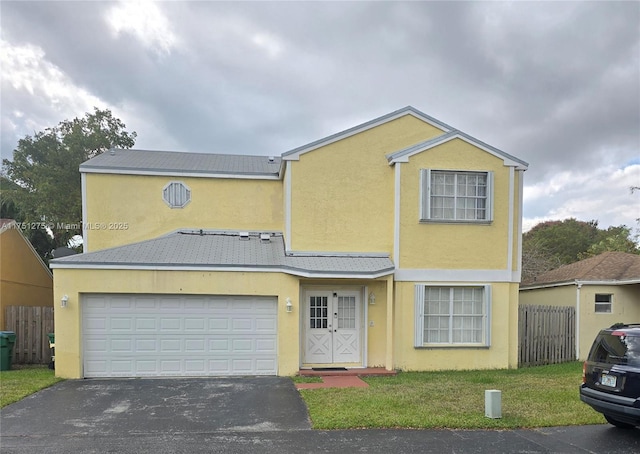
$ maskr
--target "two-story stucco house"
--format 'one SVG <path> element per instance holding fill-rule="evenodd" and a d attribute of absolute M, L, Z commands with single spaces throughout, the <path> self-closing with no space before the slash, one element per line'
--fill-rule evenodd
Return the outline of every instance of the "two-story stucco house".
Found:
<path fill-rule="evenodd" d="M 389 369 L 419 370 L 517 367 L 517 317 L 520 270 L 523 173 L 529 165 L 409 106 L 275 157 L 128 150 L 112 150 L 81 164 L 85 253 L 52 261 L 56 307 L 56 374 L 66 377 L 250 375 L 254 374 L 291 375 L 310 367 L 383 367 Z"/>

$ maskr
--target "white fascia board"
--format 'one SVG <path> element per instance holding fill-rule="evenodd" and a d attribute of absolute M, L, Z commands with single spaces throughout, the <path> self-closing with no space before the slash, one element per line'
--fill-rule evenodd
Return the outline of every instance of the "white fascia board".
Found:
<path fill-rule="evenodd" d="M 579 287 L 582 286 L 612 286 L 631 285 L 640 284 L 640 278 L 636 279 L 616 280 L 574 280 L 561 282 L 542 284 L 530 284 L 523 286 L 521 286 L 520 291 L 524 291 L 531 290 L 549 288 L 574 285 Z"/>
<path fill-rule="evenodd" d="M 223 266 L 217 267 L 208 265 L 204 266 L 199 266 L 187 265 L 183 266 L 177 265 L 163 265 L 143 264 L 137 265 L 133 264 L 105 264 L 93 263 L 89 264 L 67 263 L 50 263 L 51 269 L 79 269 L 102 270 L 137 270 L 160 271 L 192 271 L 231 272 L 252 272 L 281 273 L 310 278 L 373 279 L 393 274 L 393 269 L 382 270 L 370 273 L 342 272 L 302 270 L 288 267 L 233 267 Z"/>
<path fill-rule="evenodd" d="M 590 281 L 582 280 L 577 280 L 575 281 L 577 285 L 609 285 L 613 286 L 626 285 L 640 284 L 640 277 L 635 279 L 617 280 L 594 280 Z"/>
<path fill-rule="evenodd" d="M 294 251 L 286 250 L 285 255 L 291 257 L 340 257 L 363 258 L 388 258 L 390 257 L 389 253 L 383 252 L 348 252 L 316 251 Z"/>
<path fill-rule="evenodd" d="M 574 280 L 570 281 L 558 282 L 554 283 L 540 284 L 528 284 L 520 287 L 519 291 L 523 291 L 541 289 L 558 287 L 567 286 L 574 286 L 578 283 Z"/>
<path fill-rule="evenodd" d="M 502 159 L 505 166 L 514 167 L 518 170 L 527 170 L 528 166 L 522 163 L 508 157 L 506 153 L 502 154 L 479 141 L 458 131 L 453 134 L 444 134 L 439 141 L 437 137 L 428 141 L 423 147 L 415 146 L 406 150 L 406 153 L 402 153 L 398 156 L 388 155 L 389 165 L 392 165 L 398 162 L 409 162 L 409 158 L 414 155 L 443 144 L 454 139 L 460 139 L 500 159 Z"/>
<path fill-rule="evenodd" d="M 409 162 L 409 157 L 427 150 L 434 147 L 442 144 L 455 137 L 457 131 L 450 131 L 443 134 L 410 146 L 404 149 L 385 155 L 390 165 L 399 162 Z"/>
<path fill-rule="evenodd" d="M 421 120 L 445 132 L 452 130 L 449 126 L 439 122 L 433 118 L 422 113 L 411 107 L 408 107 L 403 109 L 340 132 L 284 153 L 281 157 L 285 161 L 299 160 L 300 156 L 303 154 L 328 145 L 358 134 L 407 115 L 409 115 Z"/>
<path fill-rule="evenodd" d="M 100 168 L 81 167 L 79 171 L 83 174 L 86 173 L 107 174 L 127 175 L 154 176 L 180 177 L 184 178 L 188 177 L 197 178 L 243 179 L 262 180 L 280 180 L 282 176 L 282 166 L 277 174 L 242 174 L 207 172 L 187 172 L 164 170 L 151 170 Z"/>
<path fill-rule="evenodd" d="M 397 269 L 394 274 L 395 281 L 416 282 L 430 281 L 441 282 L 493 282 L 518 283 L 517 274 L 509 270 L 479 270 L 472 269 L 468 270 L 462 269 L 458 270 L 448 269 Z"/>
<path fill-rule="evenodd" d="M 288 268 L 284 268 L 282 272 L 284 273 L 301 277 L 313 278 L 352 279 L 375 279 L 393 274 L 394 270 L 390 269 L 369 273 L 361 273 L 347 272 L 343 273 L 339 272 L 322 272 L 298 270 Z"/>

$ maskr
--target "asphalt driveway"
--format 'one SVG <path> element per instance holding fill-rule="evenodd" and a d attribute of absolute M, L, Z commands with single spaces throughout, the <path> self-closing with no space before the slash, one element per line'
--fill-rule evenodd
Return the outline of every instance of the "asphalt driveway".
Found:
<path fill-rule="evenodd" d="M 640 430 L 624 431 L 605 425 L 506 431 L 418 430 L 362 430 L 312 431 L 305 406 L 290 379 L 275 377 L 239 377 L 233 378 L 179 379 L 67 380 L 1 409 L 0 425 L 0 449 L 2 453 L 200 453 L 342 453 L 346 452 L 395 453 L 523 453 L 619 453 L 640 452 Z"/>

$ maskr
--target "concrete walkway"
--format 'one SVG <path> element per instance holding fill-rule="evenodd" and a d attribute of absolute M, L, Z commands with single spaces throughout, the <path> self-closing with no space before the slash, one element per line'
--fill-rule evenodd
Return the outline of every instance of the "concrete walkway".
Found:
<path fill-rule="evenodd" d="M 298 389 L 308 389 L 331 388 L 341 388 L 364 387 L 368 387 L 369 385 L 357 376 L 351 375 L 333 376 L 329 375 L 319 377 L 324 381 L 313 383 L 296 383 L 295 386 Z"/>
<path fill-rule="evenodd" d="M 358 377 L 367 376 L 395 376 L 397 373 L 393 370 L 387 370 L 383 368 L 360 368 L 346 369 L 341 370 L 331 369 L 301 369 L 298 375 L 308 377 L 318 377 L 322 379 L 322 382 L 310 383 L 298 383 L 294 386 L 298 389 L 341 388 L 360 387 L 368 387 L 369 385 Z"/>

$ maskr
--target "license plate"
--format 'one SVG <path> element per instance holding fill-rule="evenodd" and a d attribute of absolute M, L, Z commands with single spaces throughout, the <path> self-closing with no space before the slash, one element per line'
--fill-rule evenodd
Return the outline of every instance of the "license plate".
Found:
<path fill-rule="evenodd" d="M 617 377 L 612 375 L 602 374 L 601 377 L 601 385 L 609 387 L 615 388 L 617 383 Z"/>

